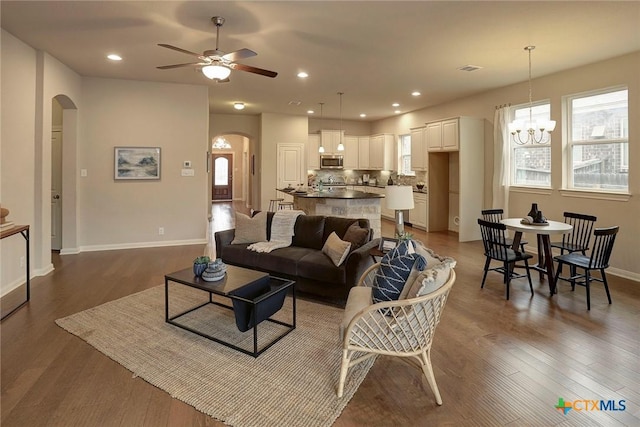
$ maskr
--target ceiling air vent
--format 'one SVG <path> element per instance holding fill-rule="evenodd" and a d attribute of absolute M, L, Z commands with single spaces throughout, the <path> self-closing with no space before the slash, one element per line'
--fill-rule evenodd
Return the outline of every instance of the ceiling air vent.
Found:
<path fill-rule="evenodd" d="M 300 106 L 302 102 L 300 101 L 292 100 L 294 101 L 290 101 L 289 100 L 288 105 L 296 106 Z"/>
<path fill-rule="evenodd" d="M 459 68 L 457 70 L 470 72 L 478 70 L 483 68 L 483 67 L 472 65 L 466 65 Z"/>

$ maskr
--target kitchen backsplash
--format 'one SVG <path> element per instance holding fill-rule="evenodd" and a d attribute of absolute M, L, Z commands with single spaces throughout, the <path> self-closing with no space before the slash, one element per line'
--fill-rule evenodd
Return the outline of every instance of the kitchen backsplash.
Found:
<path fill-rule="evenodd" d="M 375 179 L 377 185 L 386 185 L 390 176 L 394 184 L 399 185 L 410 185 L 415 187 L 416 183 L 421 182 L 426 182 L 426 171 L 416 171 L 416 176 L 401 175 L 399 176 L 396 172 L 382 171 L 348 170 L 335 170 L 331 171 L 327 170 L 315 170 L 308 173 L 308 185 L 312 185 L 320 179 L 322 179 L 323 183 L 328 183 L 331 179 L 335 182 L 343 182 L 347 184 L 358 184 L 361 179 L 367 174 L 370 180 Z"/>

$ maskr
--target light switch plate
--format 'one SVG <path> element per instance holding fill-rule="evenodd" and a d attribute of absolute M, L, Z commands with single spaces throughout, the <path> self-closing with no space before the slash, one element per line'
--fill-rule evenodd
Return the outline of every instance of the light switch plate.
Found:
<path fill-rule="evenodd" d="M 192 169 L 182 169 L 181 171 L 181 175 L 184 176 L 193 176 L 195 175 L 195 171 Z"/>

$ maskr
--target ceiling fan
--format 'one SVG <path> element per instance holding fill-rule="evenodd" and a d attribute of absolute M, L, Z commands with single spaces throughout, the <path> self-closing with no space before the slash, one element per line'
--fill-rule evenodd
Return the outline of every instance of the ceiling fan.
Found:
<path fill-rule="evenodd" d="M 200 54 L 167 44 L 158 44 L 159 46 L 174 50 L 194 56 L 201 60 L 198 62 L 194 62 L 161 66 L 156 67 L 159 69 L 170 69 L 191 66 L 201 67 L 202 73 L 208 78 L 220 82 L 229 82 L 228 78 L 232 70 L 236 70 L 245 71 L 273 78 L 277 76 L 277 72 L 272 71 L 237 63 L 236 61 L 258 55 L 257 53 L 249 49 L 245 48 L 228 53 L 220 51 L 218 46 L 220 29 L 226 20 L 218 15 L 211 18 L 216 27 L 216 45 L 215 50 L 207 50 Z"/>

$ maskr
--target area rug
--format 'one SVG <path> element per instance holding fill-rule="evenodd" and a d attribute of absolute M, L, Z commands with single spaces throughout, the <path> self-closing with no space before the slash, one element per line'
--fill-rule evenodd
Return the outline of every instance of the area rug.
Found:
<path fill-rule="evenodd" d="M 197 409 L 229 425 L 238 427 L 289 426 L 330 426 L 340 414 L 374 363 L 373 359 L 350 369 L 342 399 L 336 396 L 341 357 L 341 350 L 338 332 L 342 314 L 341 309 L 297 299 L 297 328 L 256 359 L 164 322 L 164 286 L 158 286 L 58 320 L 56 324 L 85 341 L 144 380 Z M 253 342 L 253 330 L 242 333 L 236 328 L 232 310 L 209 305 L 184 317 L 184 322 L 250 349 Z M 208 299 L 208 293 L 177 285 L 171 285 L 170 292 L 171 299 L 170 314 L 176 314 Z M 258 331 L 268 339 L 281 331 L 282 326 L 264 321 Z M 284 321 L 291 321 L 291 300 L 288 296 L 284 308 L 276 315 Z"/>

